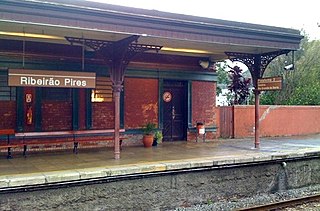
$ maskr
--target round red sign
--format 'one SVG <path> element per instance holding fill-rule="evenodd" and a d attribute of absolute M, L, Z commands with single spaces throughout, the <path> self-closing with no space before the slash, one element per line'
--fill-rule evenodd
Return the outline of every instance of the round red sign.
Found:
<path fill-rule="evenodd" d="M 166 102 L 170 102 L 172 100 L 172 96 L 170 92 L 164 92 L 163 95 L 163 100 Z"/>

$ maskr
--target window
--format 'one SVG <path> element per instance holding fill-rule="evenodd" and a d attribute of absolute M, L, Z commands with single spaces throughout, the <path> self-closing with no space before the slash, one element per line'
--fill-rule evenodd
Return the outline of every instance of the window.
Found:
<path fill-rule="evenodd" d="M 91 97 L 91 101 L 94 102 L 112 102 L 113 97 L 112 90 L 112 83 L 109 77 L 97 77 L 96 80 L 96 88 L 92 90 Z"/>
<path fill-rule="evenodd" d="M 67 88 L 42 88 L 42 98 L 43 100 L 54 101 L 64 101 L 68 102 L 71 101 L 71 90 L 73 89 Z"/>
<path fill-rule="evenodd" d="M 16 98 L 16 87 L 9 87 L 8 84 L 8 75 L 7 70 L 1 70 L 0 68 L 0 101 L 14 101 Z"/>

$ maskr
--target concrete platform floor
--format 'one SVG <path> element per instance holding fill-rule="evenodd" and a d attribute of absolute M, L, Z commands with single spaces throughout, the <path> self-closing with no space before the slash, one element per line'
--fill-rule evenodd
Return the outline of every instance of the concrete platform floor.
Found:
<path fill-rule="evenodd" d="M 177 142 L 167 142 L 163 143 L 157 147 L 148 148 L 140 147 L 123 147 L 120 160 L 114 160 L 113 148 L 87 149 L 79 149 L 79 154 L 73 154 L 71 150 L 63 151 L 30 153 L 26 158 L 22 157 L 21 152 L 14 152 L 14 159 L 5 159 L 6 153 L 0 153 L 0 188 L 40 184 L 73 180 L 140 173 L 162 171 L 185 168 L 220 165 L 235 163 L 243 163 L 247 162 L 271 160 L 288 157 L 301 157 L 313 154 L 320 155 L 320 134 L 307 136 L 270 138 L 261 138 L 260 149 L 254 149 L 254 138 L 246 139 L 229 139 L 223 140 L 219 139 L 213 142 L 197 142 L 199 143 L 181 141 Z"/>

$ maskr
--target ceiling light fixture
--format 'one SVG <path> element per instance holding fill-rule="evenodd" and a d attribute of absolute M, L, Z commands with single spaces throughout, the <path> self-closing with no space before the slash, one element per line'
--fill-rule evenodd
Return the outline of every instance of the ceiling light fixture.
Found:
<path fill-rule="evenodd" d="M 62 37 L 50 35 L 40 34 L 27 33 L 19 32 L 10 32 L 0 31 L 0 35 L 10 36 L 27 37 L 32 38 L 49 39 L 64 40 L 64 38 Z"/>
<path fill-rule="evenodd" d="M 203 50 L 191 49 L 175 48 L 166 47 L 162 47 L 161 50 L 162 51 L 168 51 L 181 52 L 190 53 L 205 54 L 211 54 L 211 52 Z"/>

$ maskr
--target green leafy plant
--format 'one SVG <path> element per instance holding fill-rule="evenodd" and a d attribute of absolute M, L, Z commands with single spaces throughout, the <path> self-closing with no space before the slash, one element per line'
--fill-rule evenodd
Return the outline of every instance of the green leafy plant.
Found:
<path fill-rule="evenodd" d="M 154 135 L 155 139 L 156 139 L 158 144 L 161 143 L 162 143 L 163 135 L 161 131 L 156 131 Z"/>
<path fill-rule="evenodd" d="M 154 133 L 156 128 L 156 124 L 149 122 L 142 128 L 144 134 L 147 135 L 155 134 Z"/>

